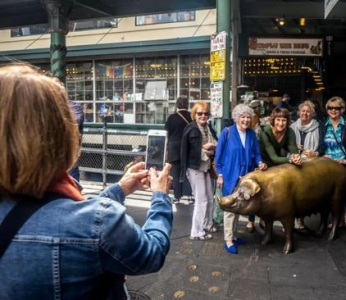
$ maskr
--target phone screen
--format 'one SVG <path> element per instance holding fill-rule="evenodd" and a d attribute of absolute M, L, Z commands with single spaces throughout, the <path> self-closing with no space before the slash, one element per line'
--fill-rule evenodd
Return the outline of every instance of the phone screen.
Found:
<path fill-rule="evenodd" d="M 154 132 L 149 131 L 148 136 L 147 144 L 146 167 L 148 169 L 152 167 L 156 169 L 158 171 L 162 171 L 163 168 L 165 163 L 166 141 L 166 131 L 159 130 L 161 131 L 152 131 Z"/>

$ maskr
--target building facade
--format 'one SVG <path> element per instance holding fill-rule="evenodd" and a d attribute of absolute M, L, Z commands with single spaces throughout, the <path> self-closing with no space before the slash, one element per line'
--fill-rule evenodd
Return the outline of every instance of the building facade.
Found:
<path fill-rule="evenodd" d="M 119 19 L 93 20 L 82 22 L 70 22 L 70 31 L 66 38 L 67 49 L 66 88 L 70 99 L 80 102 L 84 108 L 86 122 L 99 123 L 150 124 L 164 124 L 169 114 L 174 112 L 176 99 L 180 96 L 189 97 L 191 106 L 198 100 L 210 101 L 210 81 L 209 77 L 210 57 L 210 36 L 216 31 L 216 10 L 206 10 L 123 18 Z M 0 59 L 2 64 L 11 61 L 27 61 L 37 66 L 44 72 L 50 72 L 50 60 L 49 56 L 50 38 L 47 25 L 23 28 L 16 28 L 0 31 Z"/>

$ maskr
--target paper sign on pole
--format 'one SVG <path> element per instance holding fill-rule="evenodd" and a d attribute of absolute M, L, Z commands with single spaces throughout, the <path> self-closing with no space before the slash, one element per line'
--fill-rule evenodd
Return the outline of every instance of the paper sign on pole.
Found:
<path fill-rule="evenodd" d="M 214 34 L 211 37 L 210 52 L 210 80 L 212 81 L 216 81 L 225 80 L 225 71 L 226 49 L 226 39 L 227 35 L 226 31 L 221 31 L 221 32 Z"/>
<path fill-rule="evenodd" d="M 212 82 L 211 85 L 210 101 L 211 107 L 211 114 L 212 118 L 222 118 L 223 112 L 223 83 L 224 82 L 221 81 L 217 82 Z"/>

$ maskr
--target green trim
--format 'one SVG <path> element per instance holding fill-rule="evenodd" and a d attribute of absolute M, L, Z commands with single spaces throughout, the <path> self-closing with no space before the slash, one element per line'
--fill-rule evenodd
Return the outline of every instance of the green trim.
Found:
<path fill-rule="evenodd" d="M 201 37 L 179 38 L 154 41 L 120 43 L 89 45 L 67 47 L 67 58 L 68 62 L 72 58 L 97 57 L 126 55 L 161 52 L 182 51 L 201 50 L 205 50 L 209 52 L 210 46 L 210 36 L 203 36 Z M 0 52 L 0 61 L 7 61 L 8 57 L 26 61 L 37 60 L 50 60 L 50 53 L 48 48 L 46 49 L 16 50 L 14 51 L 4 51 Z"/>

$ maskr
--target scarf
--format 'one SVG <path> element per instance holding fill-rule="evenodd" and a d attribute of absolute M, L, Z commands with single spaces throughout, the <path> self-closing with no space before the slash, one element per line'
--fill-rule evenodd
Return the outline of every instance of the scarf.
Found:
<path fill-rule="evenodd" d="M 51 183 L 48 187 L 46 191 L 60 194 L 75 201 L 80 201 L 85 199 L 81 193 L 81 187 L 68 173 L 64 173 L 64 174 L 57 182 Z"/>
<path fill-rule="evenodd" d="M 310 150 L 317 151 L 319 143 L 319 129 L 318 131 L 319 123 L 314 119 L 312 119 L 310 123 L 306 125 L 303 126 L 301 123 L 301 119 L 300 118 L 290 126 L 294 131 L 296 136 L 296 141 L 299 146 L 301 143 L 301 132 L 305 133 L 306 135 L 303 147 L 304 147 L 304 150 Z"/>

